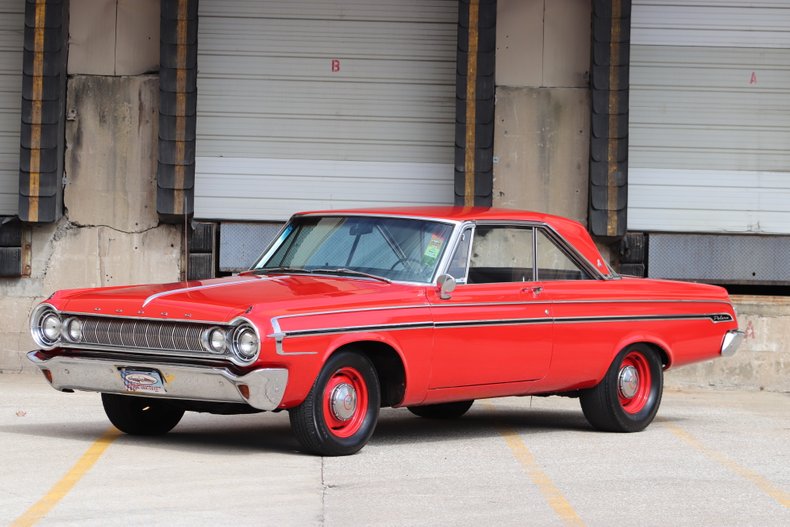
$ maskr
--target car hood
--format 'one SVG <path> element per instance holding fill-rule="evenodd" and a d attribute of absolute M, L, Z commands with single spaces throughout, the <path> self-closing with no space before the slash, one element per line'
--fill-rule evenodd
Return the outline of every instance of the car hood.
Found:
<path fill-rule="evenodd" d="M 52 297 L 51 303 L 62 311 L 85 314 L 221 322 L 228 322 L 237 316 L 261 313 L 281 315 L 323 309 L 349 309 L 374 306 L 384 302 L 389 305 L 415 301 L 415 296 L 422 288 L 413 285 L 391 284 L 369 279 L 306 275 L 273 275 L 261 276 L 249 274 L 226 278 L 165 284 L 62 291 Z"/>

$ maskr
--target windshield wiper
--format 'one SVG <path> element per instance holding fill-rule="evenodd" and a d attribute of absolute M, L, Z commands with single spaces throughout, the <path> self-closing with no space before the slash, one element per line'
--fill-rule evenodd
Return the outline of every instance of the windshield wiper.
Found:
<path fill-rule="evenodd" d="M 252 269 L 253 273 L 258 274 L 281 273 L 300 273 L 311 274 L 312 270 L 300 268 L 286 267 L 271 267 L 267 268 Z"/>
<path fill-rule="evenodd" d="M 388 283 L 393 283 L 390 279 L 380 276 L 364 272 L 346 268 L 318 268 L 314 269 L 310 269 L 309 272 L 317 274 L 332 274 L 350 276 L 356 276 L 368 278 Z"/>

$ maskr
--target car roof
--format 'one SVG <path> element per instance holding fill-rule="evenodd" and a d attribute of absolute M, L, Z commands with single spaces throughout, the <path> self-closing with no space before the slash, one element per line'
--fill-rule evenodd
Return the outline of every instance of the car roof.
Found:
<path fill-rule="evenodd" d="M 544 223 L 552 227 L 604 275 L 611 274 L 606 263 L 584 226 L 578 222 L 567 218 L 544 213 L 514 209 L 496 208 L 440 206 L 431 206 L 427 207 L 405 207 L 349 209 L 302 212 L 296 215 L 368 215 L 424 218 L 428 219 L 458 221 L 522 221 Z"/>

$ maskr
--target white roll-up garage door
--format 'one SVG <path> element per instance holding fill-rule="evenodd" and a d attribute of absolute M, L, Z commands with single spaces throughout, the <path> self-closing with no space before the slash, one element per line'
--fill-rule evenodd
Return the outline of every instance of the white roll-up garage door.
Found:
<path fill-rule="evenodd" d="M 0 0 L 0 215 L 16 215 L 18 210 L 18 188 L 19 172 L 22 74 L 22 67 L 24 36 L 24 14 L 25 2 L 20 0 Z"/>
<path fill-rule="evenodd" d="M 744 2 L 740 0 L 690 0 L 682 2 L 634 0 L 632 12 L 630 88 L 629 187 L 628 230 L 689 232 L 790 233 L 790 0 Z"/>
<path fill-rule="evenodd" d="M 199 7 L 198 103 L 196 158 L 195 213 L 200 218 L 235 220 L 283 220 L 296 210 L 388 205 L 445 204 L 453 202 L 453 170 L 458 0 L 347 0 L 235 1 L 201 0 Z"/>

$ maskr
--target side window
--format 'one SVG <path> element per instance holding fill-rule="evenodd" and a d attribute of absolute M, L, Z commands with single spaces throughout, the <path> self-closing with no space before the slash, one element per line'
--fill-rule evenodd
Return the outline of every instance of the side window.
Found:
<path fill-rule="evenodd" d="M 472 237 L 472 228 L 468 226 L 462 233 L 455 252 L 452 258 L 447 271 L 450 275 L 454 277 L 458 282 L 463 283 L 466 281 L 466 273 L 469 257 L 469 253 Z"/>
<path fill-rule="evenodd" d="M 540 229 L 537 240 L 538 280 L 542 281 L 555 280 L 585 280 L 591 278 L 589 274 L 581 268 L 569 257 Z"/>
<path fill-rule="evenodd" d="M 530 227 L 500 226 L 483 226 L 476 226 L 469 266 L 468 283 L 488 283 L 533 281 L 533 243 L 534 229 Z"/>

